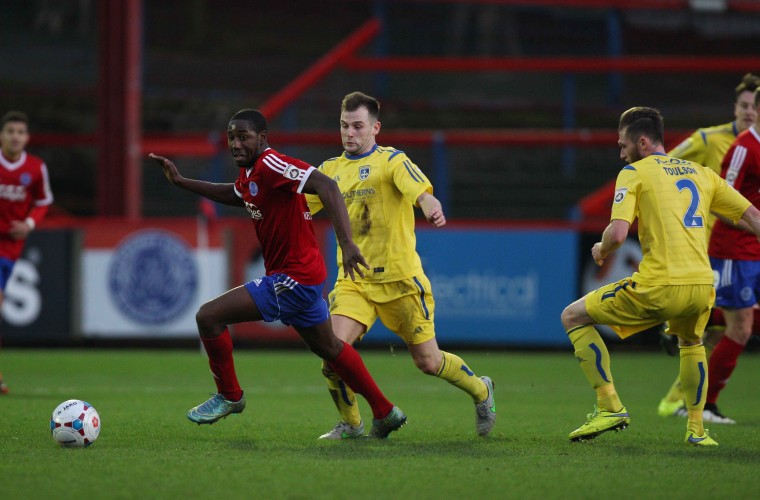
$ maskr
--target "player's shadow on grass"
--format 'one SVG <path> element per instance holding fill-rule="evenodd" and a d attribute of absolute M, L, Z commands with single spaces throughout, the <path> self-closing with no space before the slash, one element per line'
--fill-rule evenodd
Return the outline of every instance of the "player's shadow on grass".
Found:
<path fill-rule="evenodd" d="M 434 458 L 443 456 L 458 457 L 469 454 L 480 456 L 499 456 L 513 451 L 516 439 L 510 437 L 494 436 L 484 439 L 473 436 L 472 438 L 432 440 L 424 442 L 417 440 L 406 440 L 400 437 L 380 440 L 367 438 L 338 441 L 320 441 L 314 446 L 298 449 L 298 453 L 309 453 L 317 457 L 322 457 L 351 459 L 364 456 L 376 458 L 386 455 L 409 457 L 429 456 Z"/>
<path fill-rule="evenodd" d="M 744 465 L 753 464 L 760 464 L 760 450 L 755 450 L 739 449 L 735 446 L 723 442 L 717 447 L 707 447 L 707 449 L 690 449 L 674 451 L 668 454 L 682 460 L 687 459 L 693 456 L 695 460 L 700 460 L 700 467 L 709 467 L 710 465 L 705 461 L 714 460 L 716 466 L 728 463 L 735 463 Z"/>
<path fill-rule="evenodd" d="M 248 451 L 258 451 L 258 448 L 254 439 L 236 439 L 232 440 L 228 443 L 228 447 L 232 450 L 241 451 L 245 452 Z"/>

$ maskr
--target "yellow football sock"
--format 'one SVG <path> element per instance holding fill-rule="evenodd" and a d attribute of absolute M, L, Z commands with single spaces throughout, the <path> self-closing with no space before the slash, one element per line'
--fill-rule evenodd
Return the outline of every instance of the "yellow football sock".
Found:
<path fill-rule="evenodd" d="M 703 338 L 703 343 L 705 350 L 705 355 L 708 359 L 711 352 L 720 340 L 722 338 L 725 327 L 721 326 L 715 326 L 713 327 L 709 327 L 705 330 Z M 680 377 L 677 377 L 666 395 L 664 399 L 669 402 L 674 402 L 686 399 L 681 384 Z"/>
<path fill-rule="evenodd" d="M 704 434 L 703 417 L 702 413 L 704 406 L 708 383 L 707 363 L 704 346 L 700 344 L 695 346 L 680 346 L 680 378 L 685 397 L 686 407 L 688 411 L 688 430 L 700 435 Z"/>
<path fill-rule="evenodd" d="M 326 362 L 323 361 L 322 368 L 322 375 L 326 378 L 329 391 L 338 410 L 342 420 L 353 426 L 358 426 L 362 421 L 355 394 L 339 376 L 327 366 Z"/>
<path fill-rule="evenodd" d="M 623 406 L 615 390 L 610 367 L 609 353 L 600 335 L 592 325 L 582 325 L 567 332 L 570 340 L 575 348 L 575 355 L 588 381 L 597 393 L 597 407 L 604 411 L 619 411 Z"/>
<path fill-rule="evenodd" d="M 620 400 L 613 383 L 610 383 L 602 386 L 596 389 L 597 399 L 597 407 L 601 410 L 615 412 L 620 411 L 623 407 L 622 403 Z"/>
<path fill-rule="evenodd" d="M 676 402 L 684 399 L 684 395 L 683 390 L 681 384 L 680 377 L 677 377 L 673 383 L 665 397 L 665 400 L 669 402 Z"/>
<path fill-rule="evenodd" d="M 479 403 L 485 400 L 488 396 L 488 390 L 484 382 L 474 374 L 459 356 L 446 352 L 441 351 L 443 356 L 436 377 L 440 378 L 445 380 L 469 394 L 475 403 Z"/>

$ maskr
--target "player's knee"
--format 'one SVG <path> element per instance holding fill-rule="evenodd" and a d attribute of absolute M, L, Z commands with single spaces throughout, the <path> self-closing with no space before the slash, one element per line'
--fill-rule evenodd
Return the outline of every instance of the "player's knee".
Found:
<path fill-rule="evenodd" d="M 752 330 L 751 325 L 748 327 L 738 328 L 729 330 L 727 329 L 724 335 L 731 339 L 733 341 L 741 345 L 746 345 L 748 342 L 752 334 Z"/>
<path fill-rule="evenodd" d="M 205 304 L 200 307 L 196 313 L 196 317 L 195 317 L 198 328 L 202 330 L 206 327 L 208 327 L 211 322 L 211 318 Z"/>
<path fill-rule="evenodd" d="M 440 362 L 431 357 L 427 356 L 419 359 L 414 358 L 414 362 L 416 367 L 425 374 L 430 375 L 436 375 L 440 366 Z"/>
<path fill-rule="evenodd" d="M 701 344 L 702 340 L 699 336 L 694 334 L 689 335 L 674 333 L 678 339 L 678 345 L 681 347 L 687 347 Z"/>
<path fill-rule="evenodd" d="M 325 361 L 331 361 L 335 360 L 338 356 L 340 351 L 335 350 L 329 346 L 319 344 L 317 345 L 310 345 L 309 347 L 310 351 Z"/>
<path fill-rule="evenodd" d="M 212 308 L 208 303 L 204 303 L 199 309 L 196 314 L 196 323 L 201 336 L 212 337 L 220 335 L 224 328 L 224 325 L 220 325 L 216 318 Z"/>
<path fill-rule="evenodd" d="M 560 318 L 563 326 L 567 331 L 575 326 L 575 320 L 571 306 L 567 306 L 562 312 Z"/>

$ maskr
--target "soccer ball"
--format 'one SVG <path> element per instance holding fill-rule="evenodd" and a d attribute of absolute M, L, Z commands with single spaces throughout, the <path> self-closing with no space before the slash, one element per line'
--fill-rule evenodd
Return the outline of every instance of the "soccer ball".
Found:
<path fill-rule="evenodd" d="M 52 414 L 50 422 L 50 429 L 52 436 L 62 447 L 86 447 L 90 445 L 98 438 L 101 428 L 100 416 L 94 407 L 88 403 L 80 400 L 73 399 L 65 401 L 56 407 Z"/>

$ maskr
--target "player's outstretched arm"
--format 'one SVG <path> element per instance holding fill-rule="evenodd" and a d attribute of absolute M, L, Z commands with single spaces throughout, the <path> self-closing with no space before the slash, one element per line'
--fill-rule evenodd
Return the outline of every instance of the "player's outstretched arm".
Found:
<path fill-rule="evenodd" d="M 750 227 L 754 233 L 760 241 L 760 210 L 756 207 L 752 205 L 746 210 L 742 216 L 742 220 L 746 222 Z"/>
<path fill-rule="evenodd" d="M 723 216 L 723 215 L 712 212 L 712 213 L 725 224 L 736 229 L 750 233 L 754 233 L 754 231 L 750 225 L 745 221 L 741 219 L 735 222 L 727 217 Z"/>
<path fill-rule="evenodd" d="M 427 220 L 435 226 L 437 227 L 441 227 L 446 224 L 446 219 L 440 201 L 428 192 L 423 192 L 417 199 L 417 203 Z"/>
<path fill-rule="evenodd" d="M 607 256 L 619 248 L 626 239 L 630 227 L 630 223 L 626 221 L 618 219 L 613 219 L 603 233 L 601 241 L 596 243 L 592 248 L 592 257 L 597 265 L 602 266 Z"/>
<path fill-rule="evenodd" d="M 234 191 L 234 184 L 230 183 L 214 183 L 187 178 L 181 175 L 175 164 L 167 158 L 151 153 L 147 156 L 157 162 L 162 167 L 164 175 L 171 184 L 203 196 L 213 201 L 232 206 L 242 206 L 243 202 L 241 198 L 236 195 Z"/>
<path fill-rule="evenodd" d="M 357 245 L 353 242 L 350 222 L 347 210 L 337 183 L 317 170 L 313 170 L 309 176 L 302 191 L 305 193 L 318 195 L 327 214 L 332 222 L 338 243 L 341 247 L 344 273 L 344 278 L 348 275 L 355 281 L 355 272 L 361 277 L 365 277 L 360 265 L 366 269 L 370 269 Z"/>

